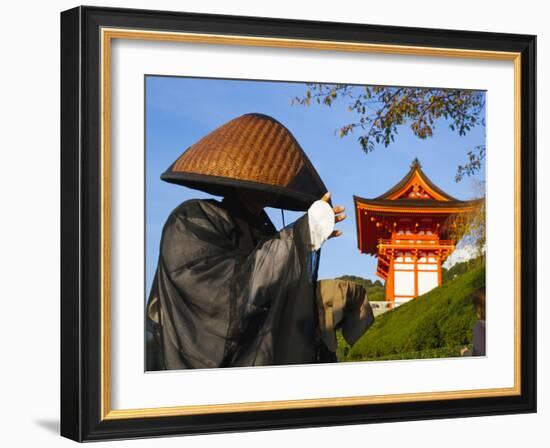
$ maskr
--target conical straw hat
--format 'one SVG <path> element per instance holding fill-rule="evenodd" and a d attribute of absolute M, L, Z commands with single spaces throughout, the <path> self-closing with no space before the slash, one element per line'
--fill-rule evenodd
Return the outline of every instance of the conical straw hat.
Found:
<path fill-rule="evenodd" d="M 248 190 L 263 191 L 277 198 L 271 206 L 291 210 L 306 210 L 315 200 L 320 199 L 327 190 L 302 148 L 288 129 L 275 119 L 265 115 L 253 113 L 243 115 L 230 121 L 216 129 L 188 148 L 170 167 L 160 178 L 165 181 L 182 185 L 220 196 L 234 194 L 236 190 Z"/>

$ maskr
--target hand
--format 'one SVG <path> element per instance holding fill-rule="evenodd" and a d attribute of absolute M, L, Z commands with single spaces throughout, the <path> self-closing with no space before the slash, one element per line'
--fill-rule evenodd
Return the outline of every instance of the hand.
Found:
<path fill-rule="evenodd" d="M 345 207 L 341 206 L 337 206 L 332 208 L 335 216 L 335 223 L 342 221 L 346 218 L 346 214 L 342 212 L 346 211 L 345 210 Z M 343 232 L 339 230 L 334 230 L 329 237 L 329 239 L 335 237 L 342 236 Z M 331 192 L 328 192 L 320 199 L 325 202 L 329 202 L 331 196 Z"/>

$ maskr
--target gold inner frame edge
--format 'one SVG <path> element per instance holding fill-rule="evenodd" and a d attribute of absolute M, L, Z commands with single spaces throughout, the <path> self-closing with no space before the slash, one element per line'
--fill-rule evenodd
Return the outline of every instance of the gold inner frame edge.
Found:
<path fill-rule="evenodd" d="M 521 272 L 520 268 L 521 244 L 520 234 L 521 228 L 521 53 L 448 48 L 296 39 L 271 38 L 210 34 L 149 31 L 134 29 L 102 28 L 100 37 L 101 51 L 100 57 L 101 67 L 101 228 L 101 327 L 100 338 L 101 364 L 100 381 L 101 389 L 100 420 L 162 417 L 222 413 L 294 409 L 439 400 L 510 396 L 521 394 Z M 514 387 L 501 388 L 344 397 L 217 404 L 125 409 L 110 409 L 110 366 L 110 165 L 110 48 L 112 39 L 122 39 L 266 47 L 373 53 L 435 57 L 448 57 L 514 61 L 514 71 L 514 250 Z"/>

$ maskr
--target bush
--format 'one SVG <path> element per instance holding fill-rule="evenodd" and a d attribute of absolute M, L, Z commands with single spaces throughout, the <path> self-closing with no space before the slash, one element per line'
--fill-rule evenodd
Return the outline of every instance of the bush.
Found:
<path fill-rule="evenodd" d="M 460 347 L 471 344 L 473 325 L 477 319 L 471 297 L 474 290 L 485 285 L 485 265 L 481 264 L 467 272 L 456 276 L 439 287 L 401 306 L 378 317 L 373 325 L 353 347 L 349 347 L 341 337 L 338 338 L 339 346 L 337 354 L 339 361 L 383 360 L 388 359 L 414 359 L 459 356 Z"/>

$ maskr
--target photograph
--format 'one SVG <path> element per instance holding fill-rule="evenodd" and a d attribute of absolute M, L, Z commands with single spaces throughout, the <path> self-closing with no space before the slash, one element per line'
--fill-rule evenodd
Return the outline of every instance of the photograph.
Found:
<path fill-rule="evenodd" d="M 497 30 L 473 25 L 469 31 L 437 19 L 421 27 L 408 19 L 393 24 L 373 17 L 316 20 L 308 14 L 292 19 L 243 15 L 80 6 L 61 12 L 61 143 L 61 242 L 60 433 L 71 440 L 86 441 L 365 424 L 423 421 L 432 428 L 436 420 L 537 412 L 537 289 L 536 34 L 517 34 L 507 25 Z M 446 429 L 433 438 L 439 441 L 450 432 Z"/>
<path fill-rule="evenodd" d="M 144 77 L 145 181 L 145 371 L 408 360 L 486 356 L 486 299 L 485 295 L 486 223 L 485 192 L 486 166 L 486 90 L 384 85 L 335 84 L 328 81 L 290 81 L 170 76 L 149 74 Z"/>

